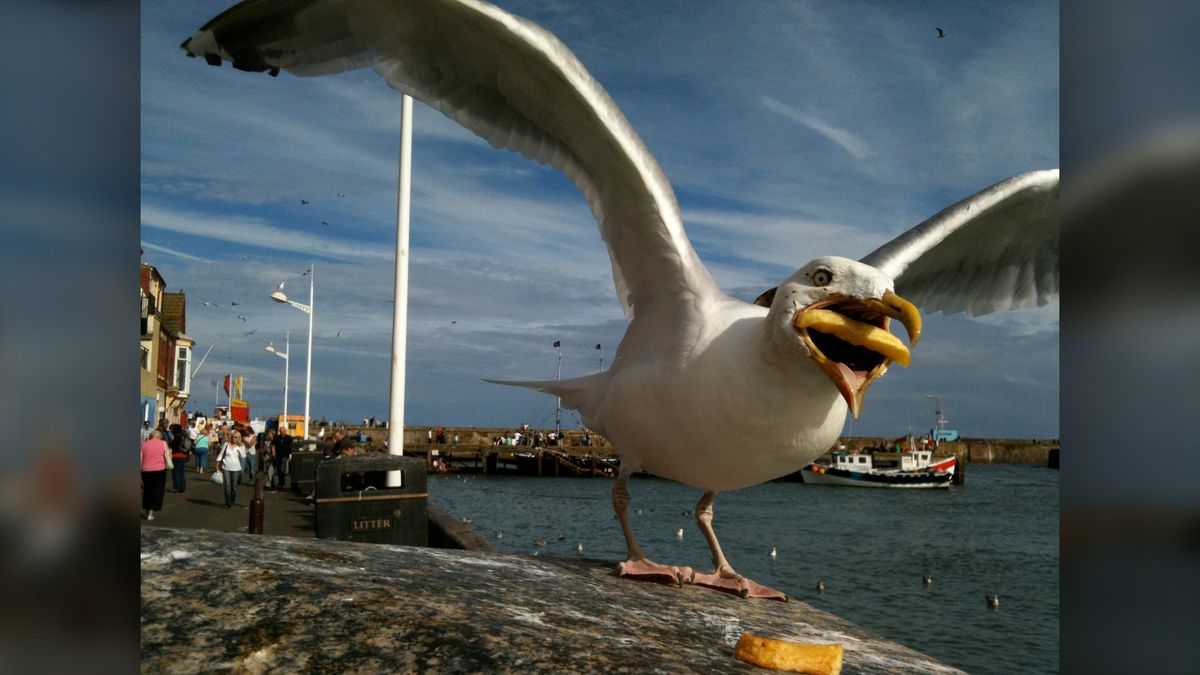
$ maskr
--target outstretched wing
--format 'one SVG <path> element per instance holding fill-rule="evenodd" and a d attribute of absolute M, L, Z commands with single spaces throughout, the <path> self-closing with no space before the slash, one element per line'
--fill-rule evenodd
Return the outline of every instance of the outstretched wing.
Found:
<path fill-rule="evenodd" d="M 893 277 L 896 292 L 928 312 L 942 311 L 947 314 L 966 312 L 972 316 L 1013 309 L 1041 306 L 1057 298 L 1059 290 L 1059 234 L 1058 197 L 1059 171 L 1055 169 L 1025 173 L 1009 178 L 947 208 L 861 259 Z"/>
<path fill-rule="evenodd" d="M 427 103 L 497 147 L 508 149 L 540 163 L 549 163 L 569 177 L 588 200 L 609 250 L 617 293 L 630 320 L 636 312 L 686 311 L 697 304 L 678 300 L 720 292 L 686 238 L 673 191 L 661 168 L 614 102 L 567 47 L 548 31 L 479 0 L 246 0 L 216 17 L 181 45 L 190 55 L 202 57 L 215 66 L 225 59 L 238 69 L 276 74 L 281 69 L 302 76 L 324 75 L 372 65 L 389 85 Z"/>

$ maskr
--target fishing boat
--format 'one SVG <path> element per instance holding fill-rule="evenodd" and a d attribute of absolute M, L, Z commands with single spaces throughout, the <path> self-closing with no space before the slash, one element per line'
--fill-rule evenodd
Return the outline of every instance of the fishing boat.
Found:
<path fill-rule="evenodd" d="M 831 463 L 814 463 L 799 472 L 802 482 L 809 484 L 839 485 L 865 487 L 920 488 L 945 488 L 951 486 L 957 466 L 957 456 L 951 456 L 934 460 L 930 449 L 911 449 L 900 452 L 866 451 L 836 451 L 831 454 Z"/>

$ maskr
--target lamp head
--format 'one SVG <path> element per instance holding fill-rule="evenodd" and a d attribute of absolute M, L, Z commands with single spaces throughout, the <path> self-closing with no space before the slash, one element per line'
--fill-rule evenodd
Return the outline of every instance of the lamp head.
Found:
<path fill-rule="evenodd" d="M 286 295 L 281 291 L 278 290 L 270 294 L 270 298 L 275 301 L 281 303 L 287 303 L 288 299 Z"/>

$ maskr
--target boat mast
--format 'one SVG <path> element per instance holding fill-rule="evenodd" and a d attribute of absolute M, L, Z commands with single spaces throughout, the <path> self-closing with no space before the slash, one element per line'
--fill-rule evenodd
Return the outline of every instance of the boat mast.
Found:
<path fill-rule="evenodd" d="M 556 395 L 556 438 L 561 439 L 561 397 Z M 556 376 L 556 380 L 561 380 L 561 341 L 556 341 L 554 344 L 557 353 Z"/>

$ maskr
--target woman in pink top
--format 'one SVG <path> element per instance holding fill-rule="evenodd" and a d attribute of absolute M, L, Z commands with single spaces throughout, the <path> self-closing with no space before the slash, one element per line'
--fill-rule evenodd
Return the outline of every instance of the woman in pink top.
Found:
<path fill-rule="evenodd" d="M 147 440 L 141 443 L 140 449 L 141 461 L 141 472 L 143 488 L 143 509 L 145 513 L 144 517 L 148 520 L 154 520 L 154 511 L 161 510 L 165 492 L 165 481 L 168 469 L 173 468 L 170 451 L 167 445 L 162 439 L 162 432 L 156 428 Z"/>

